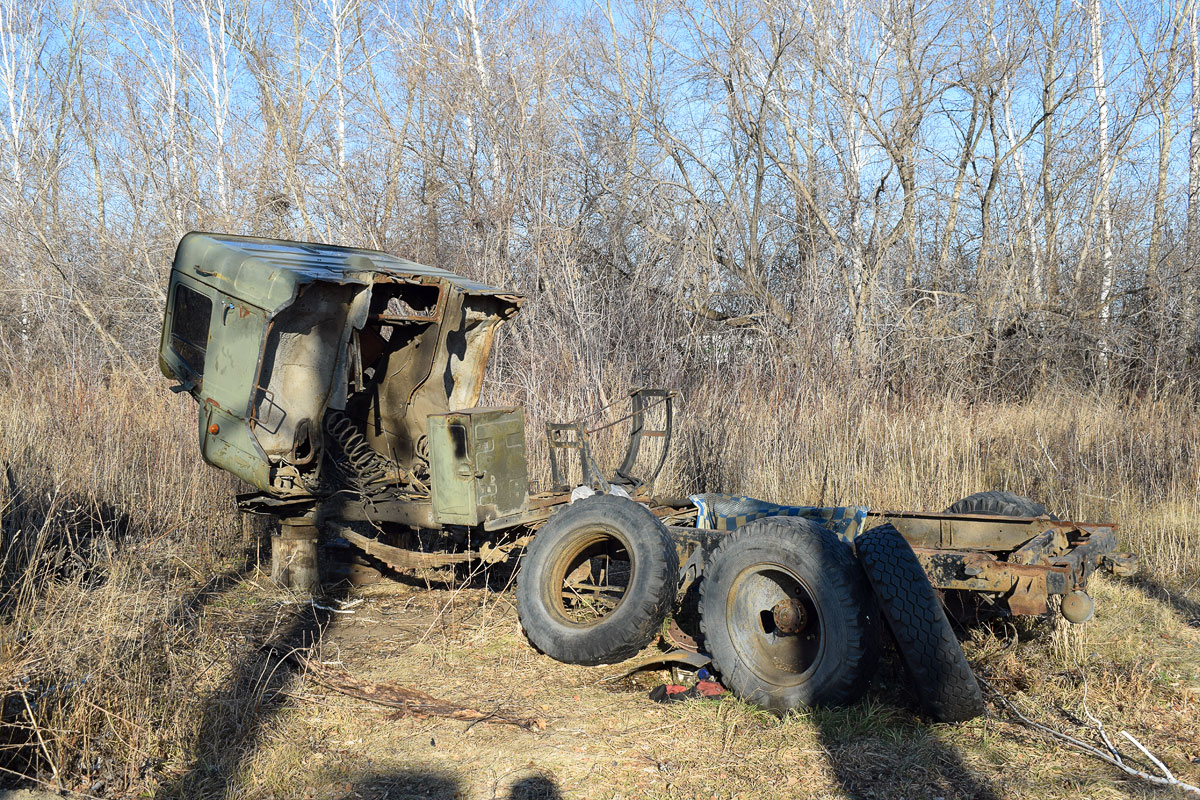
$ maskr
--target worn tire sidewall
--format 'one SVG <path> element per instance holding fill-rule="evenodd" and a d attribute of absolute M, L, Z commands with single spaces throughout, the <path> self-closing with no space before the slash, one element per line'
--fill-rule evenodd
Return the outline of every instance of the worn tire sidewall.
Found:
<path fill-rule="evenodd" d="M 1019 495 L 1007 490 L 993 490 L 974 493 L 965 497 L 947 507 L 943 513 L 952 514 L 972 514 L 1029 517 L 1048 516 L 1054 520 L 1059 520 L 1058 516 L 1048 510 L 1045 505 L 1025 496 Z"/>
<path fill-rule="evenodd" d="M 925 710 L 939 722 L 960 722 L 973 718 L 984 711 L 977 681 L 931 583 L 909 543 L 897 532 L 874 529 L 857 537 L 855 550 L 868 581 L 872 586 L 882 616 L 886 621 L 901 661 Z M 928 613 L 931 620 L 929 630 L 921 630 L 898 614 L 900 598 L 893 595 L 884 578 L 885 572 L 902 578 L 901 591 L 907 593 L 910 601 Z M 919 646 L 917 637 L 925 638 L 938 651 L 933 659 L 920 659 L 914 655 Z"/>
<path fill-rule="evenodd" d="M 860 608 L 851 585 L 855 580 L 866 581 L 855 572 L 851 548 L 831 532 L 814 526 L 810 528 L 767 523 L 741 529 L 705 572 L 702 586 L 701 615 L 706 645 L 727 687 L 741 698 L 781 715 L 792 709 L 852 701 L 853 697 L 829 696 L 830 688 L 841 682 L 846 665 L 871 653 L 871 643 L 865 640 L 876 634 L 865 609 Z M 804 585 L 817 608 L 823 641 L 823 649 L 803 680 L 787 687 L 770 683 L 743 660 L 734 644 L 727 610 L 735 584 L 747 570 L 772 566 L 797 578 Z M 843 561 L 846 583 L 833 582 L 821 567 Z M 832 548 L 844 548 L 849 559 L 839 558 L 828 551 Z"/>
<path fill-rule="evenodd" d="M 634 501 L 605 494 L 580 500 L 554 515 L 535 535 L 523 559 L 517 579 L 517 605 L 519 619 L 528 639 L 541 652 L 566 663 L 595 664 L 623 660 L 650 643 L 668 610 L 660 607 L 666 590 L 657 584 L 665 568 L 672 596 L 678 566 L 669 564 L 675 552 L 660 521 L 646 508 Z M 561 556 L 597 530 L 621 542 L 630 556 L 631 577 L 621 602 L 613 612 L 592 625 L 574 625 L 565 620 L 552 599 L 562 586 L 552 586 L 554 567 Z M 646 604 L 654 599 L 657 619 L 646 619 Z"/>

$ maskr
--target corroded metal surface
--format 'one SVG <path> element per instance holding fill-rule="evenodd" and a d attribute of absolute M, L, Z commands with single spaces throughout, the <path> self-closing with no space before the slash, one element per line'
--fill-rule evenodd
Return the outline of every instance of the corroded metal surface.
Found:
<path fill-rule="evenodd" d="M 517 312 L 523 297 L 449 273 L 371 250 L 194 232 L 180 240 L 171 275 L 159 357 L 161 370 L 200 404 L 199 437 L 204 459 L 257 487 L 266 497 L 287 500 L 329 498 L 346 489 L 387 502 L 428 502 L 431 487 L 427 441 L 429 416 L 476 405 L 497 326 Z"/>
<path fill-rule="evenodd" d="M 808 616 L 804 606 L 793 598 L 789 597 L 781 600 L 774 605 L 771 610 L 774 623 L 777 630 L 786 634 L 793 634 L 801 631 L 808 625 Z"/>
<path fill-rule="evenodd" d="M 892 523 L 912 545 L 924 547 L 999 552 L 1011 552 L 1030 544 L 1031 540 L 1044 533 L 1050 533 L 1047 542 L 1051 548 L 1063 546 L 1071 532 L 1096 533 L 1115 530 L 1115 524 L 1089 523 L 1053 520 L 1048 517 L 1016 517 L 916 512 L 881 511 L 869 514 L 869 526 L 886 523 Z M 1031 545 L 1030 557 L 1037 559 L 1036 552 L 1046 548 L 1043 544 Z"/>
<path fill-rule="evenodd" d="M 1033 615 L 1045 613 L 1049 597 L 1083 589 L 1104 555 L 1112 551 L 1116 544 L 1115 526 L 1051 521 L 1041 518 L 1025 520 L 1027 531 L 1041 530 L 1008 553 L 916 546 L 914 550 L 933 585 L 939 589 L 979 592 L 995 596 L 1012 614 Z M 1002 518 L 995 524 L 1004 536 L 1011 528 L 1014 520 Z M 974 518 L 972 522 L 982 523 L 987 518 Z M 951 515 L 936 515 L 952 520 Z"/>

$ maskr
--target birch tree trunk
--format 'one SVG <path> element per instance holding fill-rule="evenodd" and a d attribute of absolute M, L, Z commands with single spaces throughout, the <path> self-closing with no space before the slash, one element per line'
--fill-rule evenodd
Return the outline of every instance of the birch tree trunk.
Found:
<path fill-rule="evenodd" d="M 25 170 L 22 158 L 28 133 L 27 121 L 32 101 L 31 87 L 36 81 L 35 68 L 38 43 L 31 40 L 33 32 L 40 28 L 40 8 L 25 7 L 26 14 L 20 14 L 21 5 L 0 3 L 0 87 L 7 112 L 5 124 L 0 127 L 9 174 L 12 181 L 12 197 L 9 203 L 17 203 L 25 194 Z"/>
<path fill-rule="evenodd" d="M 979 141 L 987 126 L 987 121 L 981 117 L 991 113 L 989 108 L 984 108 L 982 98 L 983 91 L 977 88 L 972 94 L 972 106 L 968 123 L 963 138 L 962 148 L 956 165 L 952 192 L 949 202 L 945 227 L 939 243 L 937 266 L 934 283 L 936 289 L 943 289 L 950 273 L 949 256 L 958 222 L 958 217 L 969 166 L 975 157 Z"/>
<path fill-rule="evenodd" d="M 1060 30 L 1060 16 L 1061 0 L 1055 0 L 1053 15 L 1046 44 L 1046 54 L 1042 72 L 1042 100 L 1043 128 L 1040 178 L 1042 193 L 1043 250 L 1045 266 L 1045 291 L 1048 300 L 1056 300 L 1059 291 L 1058 278 L 1057 218 L 1055 214 L 1056 192 L 1054 185 L 1054 176 L 1056 124 L 1058 51 Z"/>
<path fill-rule="evenodd" d="M 1113 225 L 1110 187 L 1112 172 L 1108 120 L 1109 108 L 1103 49 L 1103 24 L 1099 0 L 1090 0 L 1089 7 L 1091 46 L 1091 66 L 1097 109 L 1098 124 L 1097 137 L 1097 176 L 1096 197 L 1101 236 L 1100 283 L 1098 303 L 1098 318 L 1100 329 L 1098 344 L 1100 365 L 1107 372 L 1109 361 L 1109 337 L 1112 312 L 1110 303 L 1114 277 L 1113 250 Z"/>
<path fill-rule="evenodd" d="M 224 0 L 197 0 L 199 17 L 203 27 L 208 54 L 207 74 L 203 74 L 201 82 L 210 105 L 209 112 L 211 116 L 209 123 L 213 136 L 213 156 L 211 160 L 216 179 L 218 208 L 223 217 L 229 212 L 231 202 L 227 169 L 226 129 L 228 121 L 231 86 L 229 71 L 229 41 L 226 28 L 227 10 Z"/>
<path fill-rule="evenodd" d="M 1164 77 L 1161 83 L 1152 89 L 1159 119 L 1159 143 L 1155 198 L 1147 265 L 1147 276 L 1151 304 L 1156 307 L 1161 303 L 1162 289 L 1159 272 L 1162 239 L 1166 222 L 1166 210 L 1170 156 L 1174 133 L 1172 94 L 1177 83 L 1177 77 L 1182 16 L 1184 9 L 1181 2 L 1176 8 L 1171 25 L 1170 41 Z"/>
<path fill-rule="evenodd" d="M 1188 270 L 1185 274 L 1183 309 L 1180 342 L 1180 354 L 1185 365 L 1190 366 L 1195 350 L 1197 330 L 1197 302 L 1200 297 L 1200 277 L 1196 273 L 1196 265 L 1200 259 L 1200 4 L 1193 0 L 1190 4 L 1188 18 L 1191 64 L 1191 126 L 1189 146 L 1189 177 L 1187 195 L 1187 230 L 1186 249 Z"/>

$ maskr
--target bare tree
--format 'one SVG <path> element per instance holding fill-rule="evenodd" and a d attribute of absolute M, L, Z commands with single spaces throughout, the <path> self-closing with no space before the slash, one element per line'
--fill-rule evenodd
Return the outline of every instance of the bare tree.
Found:
<path fill-rule="evenodd" d="M 102 9 L 82 0 L 23 0 L 0 7 L 0 222 L 6 232 L 0 326 L 15 341 L 93 347 L 106 360 L 153 346 L 163 273 L 176 239 L 193 227 L 371 244 L 540 294 L 543 308 L 512 331 L 510 367 L 525 359 L 523 385 L 547 385 L 564 360 L 544 358 L 548 330 L 598 386 L 626 353 L 675 367 L 717 357 L 779 374 L 816 361 L 895 384 L 934 381 L 953 363 L 964 387 L 1027 387 L 1032 364 L 1056 377 L 1105 377 L 1122 386 L 1163 385 L 1186 374 L 1186 362 L 1160 356 L 1194 351 L 1200 283 L 1200 41 L 1195 0 L 1177 0 L 1166 10 L 1105 0 L 963 4 L 906 0 L 617 0 L 583 8 L 547 2 L 292 0 L 266 6 L 241 0 L 116 0 Z M 1183 125 L 1189 125 L 1187 184 L 1173 173 Z M 41 259 L 46 251 L 79 254 L 75 261 Z M 606 322 L 622 315 L 635 321 L 620 329 Z"/>
<path fill-rule="evenodd" d="M 1113 177 L 1109 135 L 1109 109 L 1107 83 L 1104 60 L 1104 23 L 1099 0 L 1089 0 L 1090 52 L 1093 85 L 1096 101 L 1097 125 L 1097 183 L 1095 195 L 1101 233 L 1100 280 L 1098 304 L 1101 335 L 1098 345 L 1102 367 L 1106 367 L 1109 356 L 1108 329 L 1112 311 L 1109 305 L 1114 281 L 1113 246 L 1113 225 L 1110 186 Z"/>
<path fill-rule="evenodd" d="M 1191 84 L 1191 115 L 1188 157 L 1189 173 L 1187 192 L 1187 212 L 1186 235 L 1187 271 L 1185 275 L 1182 329 L 1180 347 L 1183 363 L 1190 366 L 1197 336 L 1197 303 L 1200 298 L 1200 277 L 1196 273 L 1195 266 L 1200 258 L 1200 7 L 1192 0 L 1188 5 L 1187 19 L 1190 49 Z"/>

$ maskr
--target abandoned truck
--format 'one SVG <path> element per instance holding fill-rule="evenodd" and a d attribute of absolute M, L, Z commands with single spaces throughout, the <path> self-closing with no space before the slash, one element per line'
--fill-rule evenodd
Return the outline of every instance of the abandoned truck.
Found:
<path fill-rule="evenodd" d="M 941 721 L 963 720 L 982 712 L 980 691 L 946 616 L 943 599 L 1015 615 L 1047 614 L 1053 596 L 1067 620 L 1082 623 L 1094 610 L 1084 587 L 1095 568 L 1130 569 L 1130 557 L 1115 555 L 1115 525 L 1059 521 L 1038 504 L 1002 491 L 973 495 L 938 513 L 775 505 L 744 497 L 709 494 L 683 498 L 658 497 L 649 490 L 666 457 L 672 431 L 673 394 L 660 388 L 635 390 L 627 401 L 628 450 L 620 466 L 606 472 L 593 456 L 593 434 L 584 419 L 546 426 L 552 480 L 544 491 L 533 491 L 527 472 L 525 420 L 521 407 L 477 408 L 494 334 L 522 306 L 522 295 L 368 249 L 191 232 L 178 245 L 169 283 L 159 358 L 162 373 L 197 401 L 199 446 L 205 460 L 250 484 L 255 491 L 237 497 L 241 511 L 279 518 L 272 546 L 272 576 L 285 586 L 310 592 L 320 586 L 319 542 L 354 548 L 371 563 L 396 569 L 491 564 L 520 557 L 516 600 L 521 625 L 533 647 L 560 661 L 590 665 L 628 660 L 657 638 L 668 616 L 687 606 L 699 622 L 696 639 L 729 690 L 778 714 L 806 705 L 851 703 L 868 685 L 888 629 L 927 713 Z"/>

